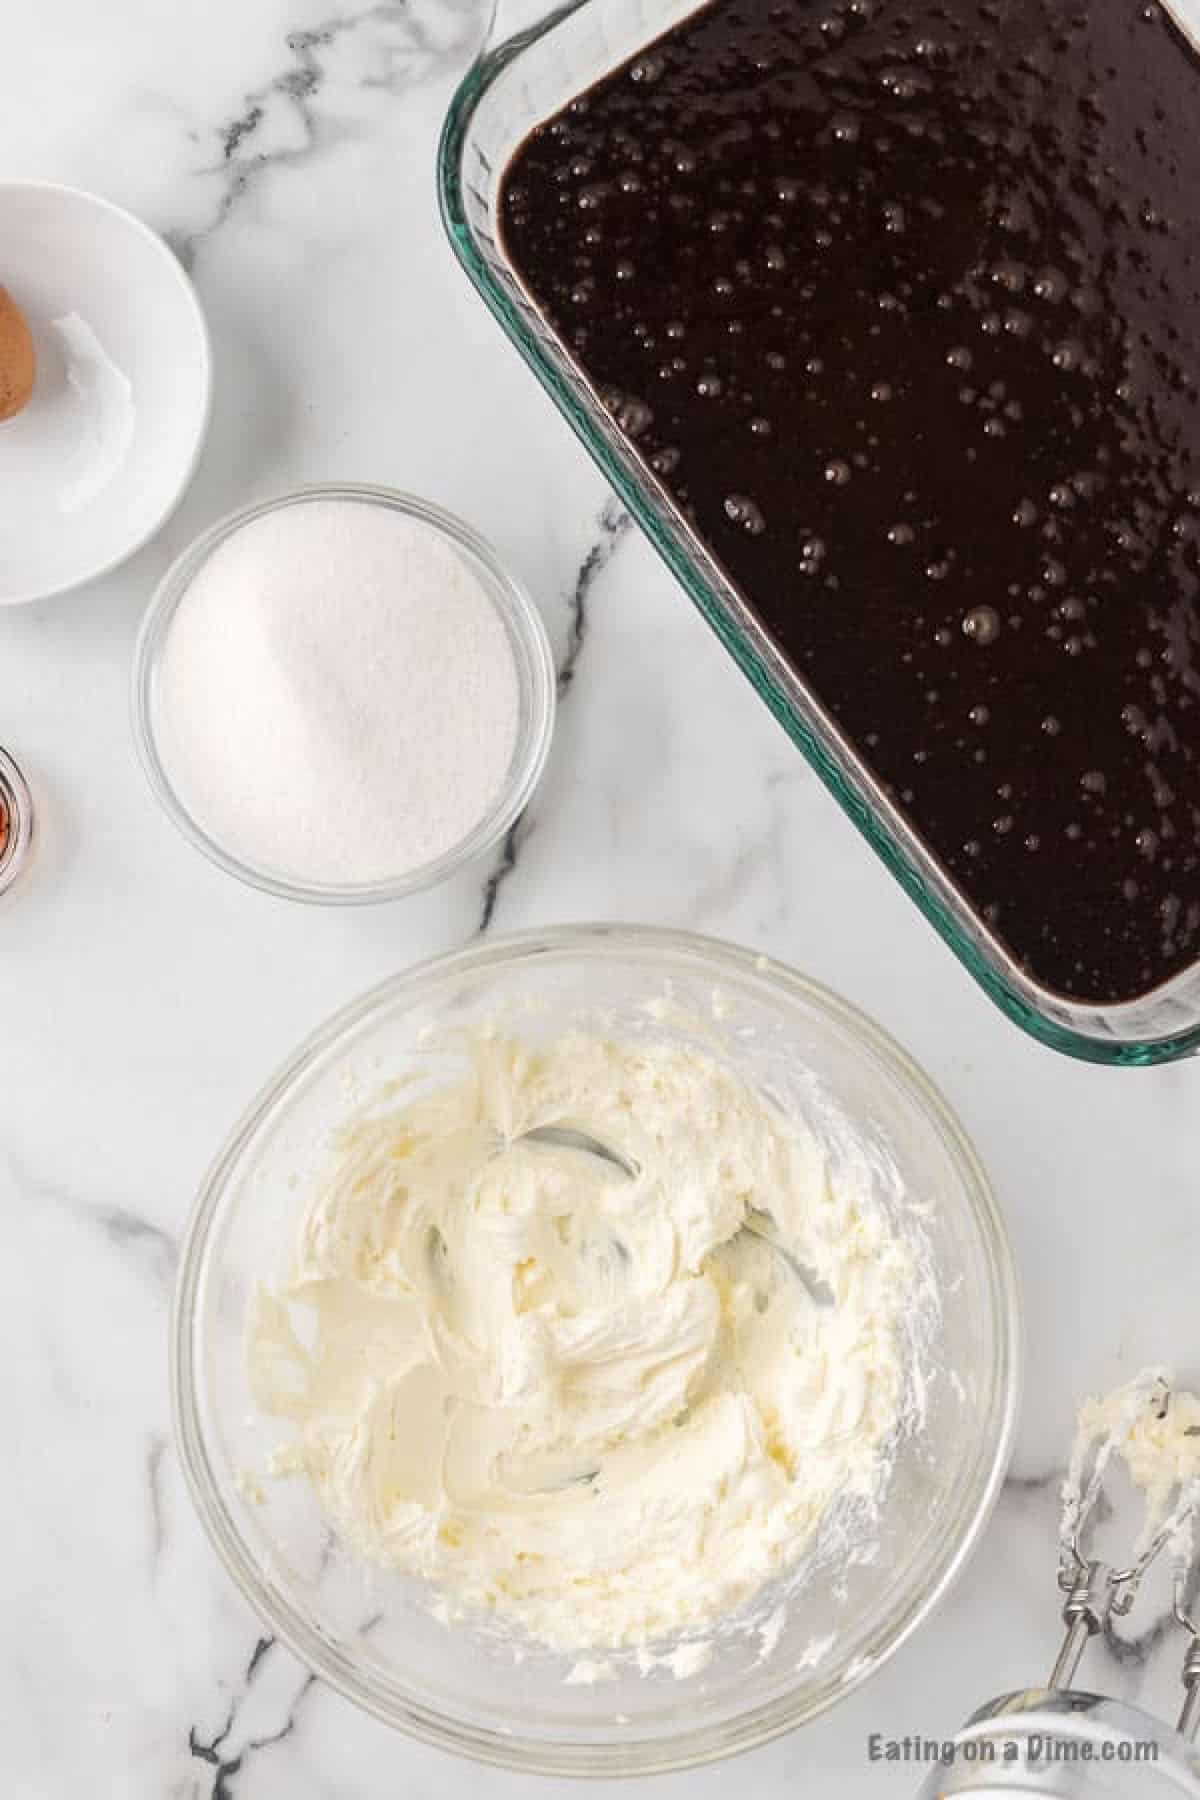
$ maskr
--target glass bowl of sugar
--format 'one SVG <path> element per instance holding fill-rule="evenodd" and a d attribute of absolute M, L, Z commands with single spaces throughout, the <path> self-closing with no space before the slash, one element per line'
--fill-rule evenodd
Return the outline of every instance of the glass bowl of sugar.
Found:
<path fill-rule="evenodd" d="M 140 757 L 154 793 L 186 838 L 224 871 L 281 897 L 313 903 L 361 903 L 398 898 L 442 881 L 501 841 L 532 796 L 549 754 L 557 680 L 545 628 L 529 596 L 484 541 L 456 517 L 414 496 L 371 485 L 325 485 L 303 488 L 225 517 L 192 543 L 166 573 L 145 616 L 134 660 L 133 717 Z"/>

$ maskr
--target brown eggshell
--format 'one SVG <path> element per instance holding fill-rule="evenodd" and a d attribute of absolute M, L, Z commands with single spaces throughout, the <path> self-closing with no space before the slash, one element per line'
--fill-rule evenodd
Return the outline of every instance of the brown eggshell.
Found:
<path fill-rule="evenodd" d="M 4 287 L 0 284 L 0 422 L 10 419 L 22 410 L 31 396 L 36 374 L 36 356 L 32 337 L 25 317 Z"/>

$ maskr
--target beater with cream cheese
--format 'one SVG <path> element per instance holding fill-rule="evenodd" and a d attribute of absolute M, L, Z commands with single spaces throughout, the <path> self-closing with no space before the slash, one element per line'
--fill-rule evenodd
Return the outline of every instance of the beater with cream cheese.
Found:
<path fill-rule="evenodd" d="M 908 1390 L 905 1316 L 917 1278 L 915 1256 L 873 1194 L 867 1172 L 829 1161 L 818 1139 L 709 1055 L 688 1044 L 572 1032 L 537 1048 L 495 1031 L 470 1040 L 470 1074 L 433 1091 L 395 1089 L 346 1127 L 300 1229 L 286 1287 L 256 1294 L 249 1340 L 250 1377 L 261 1408 L 294 1423 L 295 1435 L 273 1457 L 274 1473 L 307 1475 L 344 1543 L 368 1560 L 433 1582 L 450 1614 L 486 1609 L 541 1642 L 563 1650 L 642 1644 L 713 1624 L 798 1561 L 839 1499 L 878 1500 Z M 822 1309 L 775 1250 L 739 1230 L 749 1205 L 771 1212 L 783 1237 L 832 1289 L 836 1304 Z M 585 1151 L 516 1140 L 540 1124 L 573 1124 L 619 1152 L 638 1170 L 634 1178 Z"/>
<path fill-rule="evenodd" d="M 1175 1387 L 1168 1370 L 1152 1366 L 1102 1397 L 1091 1397 L 1081 1405 L 1068 1470 L 1062 1486 L 1061 1540 L 1068 1541 L 1082 1510 L 1089 1510 L 1109 1464 L 1114 1458 L 1123 1464 L 1132 1486 L 1142 1494 L 1143 1514 L 1132 1552 L 1137 1558 L 1164 1529 L 1175 1555 L 1190 1561 L 1194 1540 L 1193 1516 L 1200 1490 L 1200 1395 Z"/>

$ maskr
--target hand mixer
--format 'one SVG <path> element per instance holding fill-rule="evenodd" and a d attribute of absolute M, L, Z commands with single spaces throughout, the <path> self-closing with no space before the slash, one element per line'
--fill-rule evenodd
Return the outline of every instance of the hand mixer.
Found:
<path fill-rule="evenodd" d="M 1004 1694 L 981 1707 L 952 1741 L 953 1754 L 923 1782 L 917 1800 L 949 1800 L 949 1796 L 1068 1796 L 1081 1800 L 1111 1796 L 1126 1800 L 1165 1800 L 1169 1794 L 1200 1800 L 1200 1752 L 1194 1744 L 1200 1722 L 1200 1630 L 1186 1608 L 1194 1566 L 1192 1526 L 1200 1501 L 1200 1479 L 1178 1484 L 1149 1530 L 1144 1528 L 1127 1563 L 1118 1565 L 1091 1556 L 1086 1547 L 1097 1522 L 1106 1472 L 1137 1407 L 1148 1407 L 1162 1421 L 1171 1405 L 1171 1388 L 1162 1375 L 1148 1375 L 1129 1385 L 1126 1415 L 1076 1445 L 1064 1490 L 1058 1573 L 1065 1635 L 1046 1685 Z M 1174 1619 L 1187 1639 L 1181 1674 L 1184 1697 L 1175 1727 L 1132 1705 L 1072 1687 L 1087 1644 L 1111 1619 L 1130 1613 L 1149 1567 L 1164 1552 L 1174 1560 Z"/>

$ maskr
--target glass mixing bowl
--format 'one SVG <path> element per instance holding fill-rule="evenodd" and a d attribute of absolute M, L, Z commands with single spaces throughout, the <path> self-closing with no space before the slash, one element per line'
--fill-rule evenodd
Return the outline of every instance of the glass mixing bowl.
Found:
<path fill-rule="evenodd" d="M 514 935 L 406 971 L 349 1006 L 313 1036 L 251 1106 L 207 1177 L 187 1235 L 174 1314 L 172 1387 L 183 1465 L 204 1524 L 233 1578 L 276 1635 L 332 1686 L 391 1724 L 447 1748 L 529 1772 L 624 1775 L 684 1767 L 758 1744 L 818 1714 L 891 1655 L 938 1601 L 976 1541 L 1004 1475 L 1018 1393 L 1019 1315 L 1011 1253 L 984 1174 L 959 1125 L 925 1077 L 889 1038 L 849 1005 L 782 965 L 715 941 L 658 929 L 588 926 Z M 821 1131 L 821 1118 L 841 1118 L 881 1172 L 879 1198 L 906 1231 L 896 1192 L 918 1201 L 942 1307 L 925 1360 L 929 1388 L 923 1426 L 900 1442 L 870 1561 L 819 1564 L 790 1596 L 779 1633 L 721 1631 L 712 1663 L 687 1679 L 621 1667 L 617 1678 L 589 1686 L 565 1683 L 574 1659 L 530 1646 L 520 1662 L 497 1634 L 435 1620 L 429 1590 L 367 1568 L 336 1544 L 306 1481 L 248 1481 L 289 1428 L 254 1414 L 244 1363 L 247 1306 L 256 1281 L 281 1278 L 311 1177 L 326 1155 L 332 1130 L 384 1080 L 402 1074 L 419 1081 L 447 1079 L 449 1052 L 430 1047 L 430 1028 L 458 1027 L 519 1008 L 522 1033 L 547 1035 L 592 1017 L 614 1032 L 688 1038 L 687 1016 L 704 1019 L 708 1050 Z M 673 1003 L 653 1018 L 645 1003 L 662 996 Z M 778 1595 L 758 1599 L 759 1620 Z"/>
<path fill-rule="evenodd" d="M 286 899 L 315 904 L 362 904 L 398 899 L 440 883 L 496 847 L 528 804 L 546 767 L 556 712 L 556 673 L 548 635 L 533 600 L 483 539 L 453 514 L 415 496 L 384 487 L 362 484 L 320 484 L 303 487 L 228 514 L 193 541 L 167 570 L 144 617 L 135 650 L 132 686 L 132 717 L 136 748 L 153 793 L 181 833 L 219 868 L 249 884 Z M 433 859 L 368 882 L 312 882 L 247 859 L 229 848 L 202 815 L 194 811 L 185 785 L 178 782 L 171 750 L 170 717 L 162 699 L 161 664 L 173 622 L 195 578 L 208 559 L 244 526 L 270 513 L 314 501 L 332 501 L 385 509 L 415 521 L 448 544 L 488 597 L 509 640 L 518 692 L 517 735 L 509 765 L 486 811 L 464 837 Z"/>

